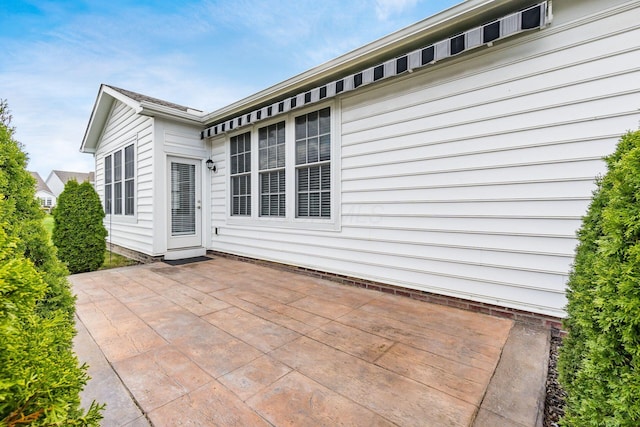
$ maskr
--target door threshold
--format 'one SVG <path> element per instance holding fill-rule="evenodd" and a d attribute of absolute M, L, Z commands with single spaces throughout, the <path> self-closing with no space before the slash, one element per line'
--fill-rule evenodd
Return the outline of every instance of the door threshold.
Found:
<path fill-rule="evenodd" d="M 206 255 L 206 248 L 202 247 L 198 247 L 196 248 L 186 248 L 170 250 L 164 255 L 164 260 L 176 260 L 188 258 L 193 258 Z"/>

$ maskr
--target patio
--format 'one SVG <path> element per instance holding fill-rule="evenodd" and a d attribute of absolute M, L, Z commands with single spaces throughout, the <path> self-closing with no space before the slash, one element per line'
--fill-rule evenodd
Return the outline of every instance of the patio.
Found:
<path fill-rule="evenodd" d="M 75 346 L 81 360 L 89 362 L 92 377 L 82 398 L 85 404 L 93 399 L 108 403 L 103 426 L 214 426 L 321 426 L 349 425 L 454 426 L 489 425 L 530 426 L 540 422 L 548 351 L 548 332 L 524 327 L 511 321 L 340 284 L 278 269 L 218 257 L 207 261 L 175 266 L 159 263 L 69 276 L 77 297 L 78 334 Z"/>

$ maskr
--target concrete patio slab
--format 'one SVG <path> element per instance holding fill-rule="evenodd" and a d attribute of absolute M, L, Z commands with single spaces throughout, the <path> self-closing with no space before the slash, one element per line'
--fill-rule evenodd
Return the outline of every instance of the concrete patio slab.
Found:
<path fill-rule="evenodd" d="M 69 276 L 77 296 L 78 334 L 75 344 L 80 359 L 89 363 L 92 378 L 83 395 L 83 405 L 94 399 L 108 403 L 103 426 L 232 426 L 326 426 L 345 425 L 460 426 L 537 425 L 544 393 L 549 336 L 548 331 L 533 330 L 503 319 L 349 286 L 250 263 L 221 258 L 175 266 L 160 263 Z"/>
<path fill-rule="evenodd" d="M 129 392 L 105 357 L 101 350 L 91 336 L 89 332 L 81 321 L 76 321 L 77 333 L 74 339 L 74 347 L 79 359 L 89 366 L 88 373 L 91 378 L 81 395 L 83 407 L 88 408 L 92 402 L 107 403 L 107 406 L 103 412 L 102 427 L 149 427 L 149 423 Z"/>

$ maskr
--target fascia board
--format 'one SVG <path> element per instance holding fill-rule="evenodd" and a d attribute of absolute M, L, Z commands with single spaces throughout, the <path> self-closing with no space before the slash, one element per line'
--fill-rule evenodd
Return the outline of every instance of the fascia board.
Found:
<path fill-rule="evenodd" d="M 114 90 L 107 85 L 101 84 L 98 95 L 80 148 L 80 152 L 92 154 L 96 152 L 97 144 L 105 124 L 114 101 L 117 100 L 132 108 L 136 111 L 140 111 L 140 104 L 136 101 Z"/>
<path fill-rule="evenodd" d="M 138 102 L 115 90 L 103 84 L 100 88 L 98 96 L 81 145 L 80 151 L 86 153 L 95 153 L 99 139 L 114 101 L 117 100 L 132 108 L 136 113 L 152 117 L 161 117 L 171 119 L 180 122 L 202 126 L 202 116 L 178 110 L 168 107 L 148 102 Z"/>
<path fill-rule="evenodd" d="M 114 100 L 113 96 L 104 92 L 105 86 L 101 85 L 99 92 L 86 129 L 80 149 L 80 152 L 94 154 L 97 148 L 97 143 L 105 123 Z"/>
<path fill-rule="evenodd" d="M 139 104 L 139 108 L 135 111 L 142 115 L 153 117 L 160 117 L 169 119 L 183 123 L 191 124 L 201 126 L 203 125 L 202 116 L 164 106 L 149 102 L 144 101 Z"/>

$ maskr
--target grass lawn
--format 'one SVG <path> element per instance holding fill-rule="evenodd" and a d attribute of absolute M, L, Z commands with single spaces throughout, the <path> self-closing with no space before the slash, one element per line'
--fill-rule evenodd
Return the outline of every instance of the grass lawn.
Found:
<path fill-rule="evenodd" d="M 54 222 L 54 218 L 51 214 L 47 214 L 43 220 L 43 224 L 49 235 L 50 240 L 51 242 L 52 231 L 53 233 Z"/>
<path fill-rule="evenodd" d="M 138 262 L 115 253 L 109 252 L 108 249 L 105 253 L 105 260 L 103 264 L 100 268 L 100 270 L 103 270 L 120 267 L 138 264 Z M 54 220 L 53 216 L 48 214 L 43 220 L 43 224 L 49 235 L 50 243 L 54 224 Z"/>
<path fill-rule="evenodd" d="M 105 253 L 105 260 L 103 264 L 99 270 L 104 270 L 114 268 L 127 266 L 139 264 L 137 261 L 130 259 L 118 254 L 111 252 L 107 250 Z"/>

